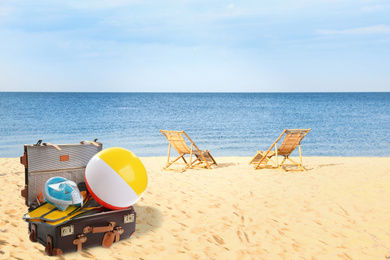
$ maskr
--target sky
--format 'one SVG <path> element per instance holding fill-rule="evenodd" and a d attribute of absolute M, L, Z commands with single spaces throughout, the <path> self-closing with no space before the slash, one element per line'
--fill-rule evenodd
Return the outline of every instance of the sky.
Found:
<path fill-rule="evenodd" d="M 165 1 L 113 0 L 70 0 L 66 1 L 42 0 L 29 1 L 17 0 L 0 0 L 0 91 L 138 92 L 321 92 L 390 91 L 390 0 L 306 0 L 276 1 L 169 0 Z"/>

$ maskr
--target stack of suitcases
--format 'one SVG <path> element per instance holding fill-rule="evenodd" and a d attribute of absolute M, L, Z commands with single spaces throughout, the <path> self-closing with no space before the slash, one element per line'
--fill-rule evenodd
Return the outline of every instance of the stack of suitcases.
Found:
<path fill-rule="evenodd" d="M 23 218 L 28 224 L 29 237 L 32 242 L 38 242 L 44 246 L 46 254 L 52 256 L 70 252 L 79 251 L 85 248 L 101 245 L 108 248 L 115 242 L 129 237 L 135 232 L 136 214 L 133 207 L 119 210 L 113 210 L 107 209 L 98 204 L 88 193 L 85 183 L 85 169 L 90 159 L 97 153 L 102 150 L 102 143 L 96 141 L 92 142 L 85 141 L 75 144 L 54 145 L 49 143 L 43 143 L 40 139 L 37 144 L 24 146 L 24 154 L 20 159 L 25 168 L 25 186 L 21 193 L 25 200 L 28 211 Z M 76 183 L 80 191 L 84 196 L 84 203 L 82 207 L 71 206 L 63 212 L 58 210 L 52 205 L 42 200 L 42 189 L 46 181 L 55 176 L 63 177 Z M 115 189 L 115 187 L 107 187 L 107 189 Z"/>

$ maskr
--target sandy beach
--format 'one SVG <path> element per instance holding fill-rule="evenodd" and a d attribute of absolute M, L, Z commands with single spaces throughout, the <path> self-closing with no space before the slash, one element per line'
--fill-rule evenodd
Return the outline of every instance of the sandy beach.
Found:
<path fill-rule="evenodd" d="M 249 164 L 250 157 L 215 157 L 219 165 L 211 170 L 203 169 L 190 169 L 183 173 L 172 171 L 161 171 L 167 158 L 161 157 L 141 158 L 149 174 L 149 185 L 141 200 L 133 206 L 138 214 L 136 234 L 129 239 L 114 243 L 110 249 L 100 247 L 90 248 L 79 253 L 70 253 L 53 259 L 251 259 L 384 259 L 390 254 L 390 158 L 304 157 L 303 162 L 308 172 L 285 172 L 273 169 L 255 170 Z M 0 162 L 0 259 L 47 259 L 42 245 L 28 241 L 27 224 L 21 219 L 27 210 L 20 192 L 24 184 L 24 168 L 19 163 L 19 158 L 2 158 Z"/>

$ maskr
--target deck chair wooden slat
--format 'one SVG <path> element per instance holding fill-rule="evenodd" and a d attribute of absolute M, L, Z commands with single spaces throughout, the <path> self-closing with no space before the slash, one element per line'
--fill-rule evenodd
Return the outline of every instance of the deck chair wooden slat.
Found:
<path fill-rule="evenodd" d="M 286 133 L 286 136 L 278 150 L 278 154 L 280 155 L 287 154 L 291 154 L 302 139 L 303 134 L 300 132 L 296 133 Z"/>
<path fill-rule="evenodd" d="M 167 133 L 167 135 L 170 141 L 170 143 L 174 148 L 174 149 L 180 153 L 190 153 L 190 149 L 185 142 L 183 136 L 179 133 L 178 133 L 174 132 L 176 133 Z"/>
<path fill-rule="evenodd" d="M 300 170 L 306 170 L 302 165 L 302 159 L 301 148 L 300 143 L 307 134 L 311 129 L 285 129 L 282 133 L 271 146 L 267 151 L 257 151 L 257 153 L 250 162 L 250 164 L 255 164 L 255 169 L 270 168 L 279 168 L 287 172 L 287 166 L 296 166 Z M 300 162 L 298 163 L 293 160 L 289 157 L 291 153 L 295 150 L 298 145 L 299 151 Z M 277 143 L 283 136 L 284 134 L 284 138 L 282 142 L 278 148 Z M 284 157 L 280 165 L 278 161 L 278 156 L 282 156 Z M 289 164 L 285 163 L 287 159 L 288 160 L 293 163 Z M 270 159 L 275 156 L 276 162 Z M 274 151 L 271 150 L 274 148 Z"/>
<path fill-rule="evenodd" d="M 167 170 L 172 164 L 176 163 L 181 159 L 184 161 L 185 167 L 180 170 L 183 172 L 188 168 L 192 168 L 196 166 L 206 167 L 206 168 L 210 169 L 213 164 L 218 165 L 214 159 L 211 155 L 209 150 L 200 150 L 184 131 L 179 131 L 161 130 L 160 128 L 160 132 L 169 140 L 168 152 L 167 165 L 162 169 Z M 170 156 L 171 146 L 178 152 L 179 156 L 171 161 Z M 191 147 L 187 146 L 186 138 L 189 142 Z M 186 160 L 185 155 L 189 155 L 189 161 Z M 192 157 L 195 156 L 195 158 Z"/>

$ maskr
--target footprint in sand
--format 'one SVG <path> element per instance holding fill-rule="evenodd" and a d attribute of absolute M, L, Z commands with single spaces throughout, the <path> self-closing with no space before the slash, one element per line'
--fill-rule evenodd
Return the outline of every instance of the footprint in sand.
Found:
<path fill-rule="evenodd" d="M 300 246 L 298 244 L 294 243 L 291 245 L 296 252 L 299 252 L 300 250 Z"/>
<path fill-rule="evenodd" d="M 0 245 L 4 246 L 2 245 L 8 245 L 9 243 L 8 242 L 4 240 L 0 240 Z"/>
<path fill-rule="evenodd" d="M 244 235 L 246 242 L 250 243 L 249 237 L 247 233 L 244 231 L 237 230 L 239 231 L 237 231 L 237 235 L 242 243 L 243 241 L 244 243 L 243 235 Z"/>
<path fill-rule="evenodd" d="M 6 210 L 5 213 L 8 214 L 12 214 L 18 212 L 14 209 L 9 209 L 11 210 Z"/>
<path fill-rule="evenodd" d="M 217 235 L 212 235 L 215 241 L 221 245 L 225 244 L 224 240 L 220 237 Z"/>
<path fill-rule="evenodd" d="M 242 235 L 240 230 L 238 230 L 237 233 L 237 235 L 241 242 L 243 242 L 243 240 Z"/>

